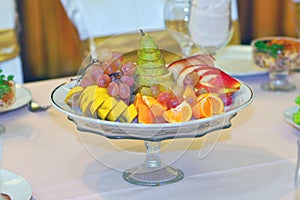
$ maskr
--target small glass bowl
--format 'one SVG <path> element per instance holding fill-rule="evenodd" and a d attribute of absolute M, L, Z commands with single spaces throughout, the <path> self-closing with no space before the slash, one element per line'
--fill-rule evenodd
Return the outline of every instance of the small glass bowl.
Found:
<path fill-rule="evenodd" d="M 10 88 L 8 93 L 4 94 L 0 100 L 0 110 L 8 108 L 10 106 L 15 102 L 16 98 L 16 89 L 15 82 L 13 81 L 9 81 L 5 83 L 10 87 L 8 88 Z"/>
<path fill-rule="evenodd" d="M 270 91 L 290 91 L 295 89 L 296 87 L 292 84 L 288 82 L 288 77 L 290 70 L 299 69 L 300 67 L 300 40 L 296 38 L 288 37 L 280 37 L 275 36 L 271 37 L 264 37 L 255 39 L 251 43 L 253 59 L 254 63 L 263 68 L 268 68 L 269 72 L 269 82 L 262 84 L 262 89 Z"/>

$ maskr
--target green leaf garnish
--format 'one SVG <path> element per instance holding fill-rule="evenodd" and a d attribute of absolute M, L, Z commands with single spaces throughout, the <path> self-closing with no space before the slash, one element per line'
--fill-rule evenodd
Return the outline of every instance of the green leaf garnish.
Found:
<path fill-rule="evenodd" d="M 0 99 L 2 99 L 4 95 L 10 92 L 11 90 L 11 88 L 9 84 L 7 84 L 11 81 L 13 81 L 14 76 L 12 75 L 8 75 L 7 77 L 3 74 L 3 70 L 1 68 L 0 70 Z"/>
<path fill-rule="evenodd" d="M 278 53 L 279 53 L 284 49 L 284 45 L 277 44 L 269 45 L 268 45 L 267 41 L 258 41 L 254 44 L 258 52 L 266 53 L 270 55 L 275 58 L 277 57 Z"/>

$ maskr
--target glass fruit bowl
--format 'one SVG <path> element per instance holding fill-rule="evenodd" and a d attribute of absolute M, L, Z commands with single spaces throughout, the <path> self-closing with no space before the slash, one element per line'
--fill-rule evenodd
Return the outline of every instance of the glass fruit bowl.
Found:
<path fill-rule="evenodd" d="M 83 79 L 90 78 L 88 66 L 94 63 L 101 66 L 101 61 L 95 61 L 95 57 L 99 56 L 99 51 L 103 53 L 103 49 L 107 49 L 117 50 L 123 54 L 122 61 L 135 61 L 144 66 L 137 70 L 139 73 L 139 83 L 143 83 L 146 88 L 144 91 L 141 86 L 140 92 L 149 93 L 146 86 L 149 82 L 153 83 L 153 79 L 163 77 L 161 81 L 173 81 L 170 77 L 169 70 L 164 69 L 164 63 L 153 61 L 153 58 L 160 60 L 160 54 L 157 54 L 157 49 L 151 40 L 141 41 L 147 48 L 140 49 L 140 33 L 137 34 L 133 33 L 129 35 L 117 35 L 100 44 L 96 51 L 91 53 L 90 58 L 87 58 L 79 70 L 78 76 L 65 83 L 61 84 L 52 91 L 50 100 L 54 107 L 68 116 L 69 119 L 76 124 L 76 128 L 80 131 L 93 133 L 99 135 L 112 139 L 123 139 L 144 140 L 146 151 L 146 159 L 142 164 L 127 170 L 123 171 L 123 178 L 127 181 L 133 184 L 147 186 L 157 186 L 175 182 L 180 180 L 184 177 L 183 173 L 180 169 L 176 169 L 162 162 L 160 156 L 160 147 L 161 141 L 170 139 L 183 138 L 193 138 L 203 136 L 210 132 L 231 127 L 231 119 L 236 116 L 238 111 L 245 108 L 253 101 L 254 95 L 252 89 L 241 81 L 238 89 L 234 93 L 229 89 L 229 94 L 233 93 L 232 98 L 232 103 L 226 106 L 223 112 L 209 117 L 173 123 L 159 122 L 146 124 L 134 121 L 126 122 L 120 122 L 120 120 L 111 120 L 118 111 L 112 114 L 110 119 L 103 117 L 103 113 L 98 113 L 96 117 L 93 106 L 86 109 L 85 101 L 79 105 L 77 100 L 85 97 L 80 95 L 73 99 L 70 104 L 66 97 L 70 91 L 80 84 L 81 86 L 90 82 Z M 178 44 L 169 34 L 169 30 L 151 32 L 151 35 L 158 44 L 167 64 L 182 57 L 180 48 Z M 89 105 L 93 105 L 101 99 L 101 96 L 110 100 L 113 94 L 109 95 L 102 93 L 95 94 L 92 92 L 90 96 L 94 99 Z M 106 80 L 99 77 L 96 88 L 104 86 Z M 208 71 L 209 77 L 220 77 L 220 71 L 216 70 L 219 74 L 212 74 L 212 71 Z M 79 87 L 80 93 L 87 92 L 88 85 L 85 89 Z M 120 75 L 113 72 L 113 79 Z M 121 45 L 122 41 L 128 45 Z M 146 56 L 139 56 L 146 52 Z M 122 95 L 115 98 L 122 99 Z M 216 82 L 216 84 L 222 85 L 222 83 Z M 164 83 L 163 87 L 169 84 Z M 199 52 L 202 52 L 200 47 Z M 111 109 L 110 113 L 114 112 Z M 150 64 L 147 62 L 151 60 Z"/>
<path fill-rule="evenodd" d="M 296 38 L 286 37 L 277 37 L 266 37 L 258 38 L 252 41 L 251 44 L 253 52 L 253 57 L 254 63 L 261 67 L 269 69 L 269 81 L 262 84 L 262 89 L 270 91 L 290 91 L 296 89 L 295 85 L 288 81 L 288 77 L 290 70 L 295 69 L 300 66 L 300 40 Z"/>

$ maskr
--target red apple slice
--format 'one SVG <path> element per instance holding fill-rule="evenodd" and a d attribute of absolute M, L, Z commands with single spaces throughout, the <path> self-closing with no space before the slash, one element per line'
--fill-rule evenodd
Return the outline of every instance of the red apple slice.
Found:
<path fill-rule="evenodd" d="M 167 66 L 168 70 L 172 72 L 174 75 L 174 76 L 176 80 L 178 76 L 183 69 L 189 66 L 194 65 L 202 65 L 214 67 L 214 59 L 212 56 L 205 54 L 198 54 L 193 56 L 188 57 L 175 61 L 171 63 Z"/>
<path fill-rule="evenodd" d="M 238 90 L 239 90 L 240 87 L 238 86 L 229 86 L 232 85 L 225 82 L 227 82 L 221 75 L 211 74 L 209 75 L 205 75 L 198 83 L 195 87 L 197 89 L 203 91 L 204 89 L 208 92 L 212 92 L 221 94 L 232 93 Z"/>
<path fill-rule="evenodd" d="M 226 73 L 219 69 L 216 70 L 212 70 L 201 74 L 199 73 L 197 74 L 201 77 L 200 78 L 199 82 L 207 82 L 217 87 L 221 87 L 235 89 L 239 89 L 241 84 L 239 84 L 241 83 Z M 216 76 L 217 75 L 219 76 Z M 206 79 L 203 79 L 204 78 Z"/>
<path fill-rule="evenodd" d="M 193 72 L 197 72 L 197 73 L 201 79 L 201 74 L 205 74 L 204 73 L 213 71 L 219 69 L 217 68 L 208 66 L 200 65 L 191 65 L 186 67 L 181 71 L 180 72 L 176 80 L 177 85 L 182 86 L 184 85 L 184 80 L 187 75 Z"/>
<path fill-rule="evenodd" d="M 226 88 L 222 86 L 217 86 L 211 83 L 205 82 L 198 82 L 198 83 L 195 87 L 197 90 L 197 94 L 209 92 L 209 93 L 226 94 L 231 94 L 240 89 L 238 88 Z M 216 77 L 218 76 L 214 77 L 219 79 L 221 77 Z"/>

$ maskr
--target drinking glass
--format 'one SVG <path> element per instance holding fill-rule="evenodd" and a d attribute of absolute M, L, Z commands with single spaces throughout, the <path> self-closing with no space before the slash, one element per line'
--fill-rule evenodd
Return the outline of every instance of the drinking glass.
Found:
<path fill-rule="evenodd" d="M 167 1 L 164 8 L 164 19 L 166 28 L 174 30 L 184 34 L 176 34 L 176 32 L 171 32 L 172 37 L 179 43 L 181 50 L 183 56 L 186 57 L 190 55 L 191 53 L 191 49 L 193 45 L 193 43 L 189 36 L 188 24 L 189 22 L 190 14 L 191 0 L 167 0 Z"/>
<path fill-rule="evenodd" d="M 191 4 L 191 12 L 189 25 L 189 29 L 191 37 L 194 40 L 196 44 L 204 48 L 208 53 L 212 55 L 216 54 L 218 50 L 227 45 L 227 44 L 231 39 L 233 32 L 232 20 L 231 15 L 231 0 L 193 0 Z"/>

